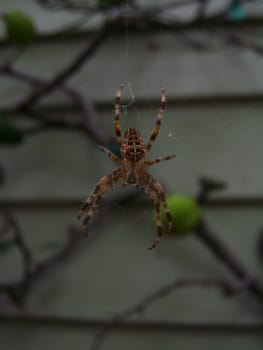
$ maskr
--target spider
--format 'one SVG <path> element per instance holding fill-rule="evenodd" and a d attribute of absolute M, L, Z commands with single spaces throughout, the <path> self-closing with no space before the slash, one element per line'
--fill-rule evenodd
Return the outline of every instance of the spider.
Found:
<path fill-rule="evenodd" d="M 159 243 L 163 234 L 162 222 L 160 212 L 162 204 L 168 223 L 168 230 L 171 234 L 174 230 L 172 216 L 167 204 L 165 193 L 160 183 L 151 176 L 146 170 L 147 166 L 151 166 L 158 163 L 163 160 L 169 160 L 175 157 L 175 155 L 160 157 L 153 160 L 144 161 L 145 156 L 151 148 L 159 132 L 166 105 L 165 89 L 161 88 L 161 96 L 160 109 L 156 121 L 154 129 L 152 131 L 149 141 L 146 146 L 143 141 L 138 130 L 134 128 L 127 128 L 122 141 L 120 120 L 121 108 L 121 94 L 125 84 L 122 84 L 117 92 L 115 99 L 115 104 L 114 127 L 116 136 L 116 140 L 120 148 L 122 158 L 119 158 L 104 146 L 98 146 L 105 154 L 120 166 L 111 173 L 101 178 L 87 198 L 83 203 L 79 211 L 78 218 L 80 219 L 83 213 L 87 208 L 87 215 L 83 222 L 83 235 L 87 236 L 87 226 L 89 221 L 93 216 L 101 201 L 103 196 L 112 188 L 116 185 L 119 180 L 123 180 L 124 187 L 129 184 L 143 188 L 145 192 L 151 199 L 155 208 L 157 232 L 157 237 L 153 243 L 149 248 L 149 251 L 156 247 Z"/>

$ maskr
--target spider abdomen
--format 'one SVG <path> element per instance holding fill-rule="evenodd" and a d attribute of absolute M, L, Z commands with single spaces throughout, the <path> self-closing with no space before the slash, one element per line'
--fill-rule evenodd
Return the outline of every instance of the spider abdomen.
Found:
<path fill-rule="evenodd" d="M 134 128 L 128 128 L 126 132 L 125 131 L 124 140 L 122 146 L 122 153 L 123 157 L 135 163 L 142 159 L 145 155 L 145 146 L 143 141 L 138 131 Z"/>

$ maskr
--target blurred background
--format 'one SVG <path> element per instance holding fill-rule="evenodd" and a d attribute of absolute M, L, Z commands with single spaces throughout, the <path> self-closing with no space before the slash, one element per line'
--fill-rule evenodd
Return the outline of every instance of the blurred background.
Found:
<path fill-rule="evenodd" d="M 209 349 L 263 349 L 263 289 L 262 285 L 263 243 L 263 21 L 263 2 L 259 0 L 179 0 L 175 1 L 133 0 L 3 0 L 0 4 L 0 317 L 0 341 L 4 350 L 59 349 L 158 349 L 162 348 Z M 147 250 L 156 237 L 153 206 L 143 191 L 119 185 L 108 193 L 89 226 L 87 240 L 82 237 L 81 221 L 76 220 L 79 207 L 98 181 L 117 167 L 97 146 L 104 145 L 118 156 L 119 150 L 114 137 L 113 120 L 115 95 L 122 81 L 126 84 L 123 92 L 121 122 L 123 133 L 127 127 L 137 127 L 146 143 L 154 126 L 160 103 L 160 85 L 166 89 L 167 106 L 160 133 L 146 159 L 175 154 L 176 158 L 149 168 L 150 173 L 162 184 L 175 211 L 175 225 L 180 228 L 174 237 L 165 236 L 154 251 Z"/>

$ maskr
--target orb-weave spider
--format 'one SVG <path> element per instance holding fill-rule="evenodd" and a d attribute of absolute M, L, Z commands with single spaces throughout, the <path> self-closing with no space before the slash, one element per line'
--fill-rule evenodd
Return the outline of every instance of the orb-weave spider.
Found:
<path fill-rule="evenodd" d="M 119 165 L 117 169 L 111 173 L 105 176 L 100 180 L 84 202 L 79 211 L 78 218 L 80 218 L 84 210 L 88 208 L 87 215 L 83 222 L 83 234 L 87 235 L 87 226 L 89 221 L 95 212 L 104 195 L 117 184 L 118 180 L 123 179 L 123 185 L 131 184 L 143 188 L 152 200 L 155 207 L 157 231 L 157 238 L 149 249 L 151 250 L 157 246 L 163 234 L 162 223 L 160 211 L 162 205 L 168 221 L 168 229 L 170 233 L 174 231 L 172 216 L 167 204 L 165 193 L 160 183 L 156 180 L 146 171 L 146 167 L 156 164 L 163 160 L 173 159 L 175 155 L 160 157 L 153 160 L 145 161 L 143 159 L 151 148 L 159 132 L 166 105 L 165 89 L 161 88 L 161 100 L 160 109 L 156 121 L 154 129 L 152 131 L 150 139 L 146 147 L 143 141 L 138 130 L 134 128 L 128 128 L 124 134 L 124 138 L 122 141 L 120 120 L 121 108 L 120 99 L 124 85 L 122 84 L 115 97 L 115 107 L 114 126 L 117 142 L 121 151 L 122 158 L 119 158 L 104 146 L 99 146 L 111 159 Z"/>

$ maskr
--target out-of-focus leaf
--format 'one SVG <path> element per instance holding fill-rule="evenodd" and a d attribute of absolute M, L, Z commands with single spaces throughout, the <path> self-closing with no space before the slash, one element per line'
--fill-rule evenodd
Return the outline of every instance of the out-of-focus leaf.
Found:
<path fill-rule="evenodd" d="M 107 147 L 111 152 L 117 156 L 117 157 L 122 158 L 120 150 L 120 147 L 116 144 L 115 143 L 113 144 L 107 145 Z"/>
<path fill-rule="evenodd" d="M 4 184 L 5 176 L 5 171 L 2 165 L 0 165 L 0 187 Z"/>
<path fill-rule="evenodd" d="M 0 144 L 11 145 L 16 145 L 21 143 L 23 137 L 21 132 L 11 123 L 5 117 L 0 115 Z"/>
<path fill-rule="evenodd" d="M 230 6 L 230 12 L 229 14 L 231 19 L 238 21 L 244 19 L 246 17 L 246 13 L 240 1 L 238 0 L 233 0 Z"/>
<path fill-rule="evenodd" d="M 125 0 L 97 0 L 98 5 L 103 7 L 116 6 L 123 5 L 127 3 L 127 1 Z"/>
<path fill-rule="evenodd" d="M 34 40 L 36 36 L 36 32 L 34 24 L 30 17 L 21 11 L 14 10 L 6 13 L 2 16 L 5 24 L 6 29 L 6 33 L 8 41 L 12 44 L 19 45 L 26 45 L 31 44 Z"/>
<path fill-rule="evenodd" d="M 0 254 L 4 254 L 8 252 L 13 246 L 13 242 L 11 241 L 3 241 L 1 242 L 0 240 Z"/>

